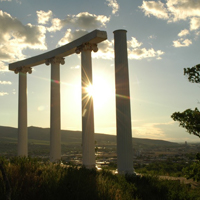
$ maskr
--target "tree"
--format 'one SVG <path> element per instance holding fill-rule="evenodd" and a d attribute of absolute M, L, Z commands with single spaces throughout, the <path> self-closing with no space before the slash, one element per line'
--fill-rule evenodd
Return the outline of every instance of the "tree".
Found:
<path fill-rule="evenodd" d="M 187 130 L 190 134 L 193 134 L 199 137 L 200 137 L 200 112 L 197 107 L 194 110 L 190 109 L 188 109 L 182 112 L 176 112 L 171 115 L 172 119 L 175 121 L 179 121 L 181 126 Z M 200 83 L 200 64 L 197 65 L 191 68 L 184 68 L 184 75 L 187 75 L 188 77 L 189 82 L 196 83 Z"/>

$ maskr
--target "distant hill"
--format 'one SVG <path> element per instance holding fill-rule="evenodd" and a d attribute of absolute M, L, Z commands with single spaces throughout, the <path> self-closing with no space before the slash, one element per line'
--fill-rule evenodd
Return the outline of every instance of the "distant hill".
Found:
<path fill-rule="evenodd" d="M 28 127 L 28 137 L 29 143 L 49 144 L 50 133 L 50 129 L 48 128 L 44 128 L 36 127 L 30 126 L 32 127 Z M 61 133 L 61 140 L 62 144 L 70 145 L 74 145 L 76 144 L 80 145 L 82 141 L 81 131 L 62 130 Z M 133 145 L 136 146 L 175 146 L 179 144 L 177 143 L 161 140 L 145 139 L 137 138 L 133 138 Z M 17 141 L 17 128 L 8 127 L 0 126 L 0 142 L 16 143 Z M 95 133 L 95 141 L 96 141 L 98 145 L 116 145 L 116 135 L 111 135 L 105 134 Z"/>

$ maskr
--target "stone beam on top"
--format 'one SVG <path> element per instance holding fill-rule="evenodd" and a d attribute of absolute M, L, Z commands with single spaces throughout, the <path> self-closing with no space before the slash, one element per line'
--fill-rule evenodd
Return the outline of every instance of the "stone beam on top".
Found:
<path fill-rule="evenodd" d="M 75 53 L 76 48 L 81 45 L 85 43 L 89 43 L 96 44 L 101 42 L 107 39 L 107 35 L 106 31 L 95 30 L 91 32 L 69 43 L 60 47 L 45 53 L 23 60 L 13 63 L 9 64 L 9 70 L 10 70 L 14 71 L 16 68 L 24 66 L 25 67 L 33 67 L 42 64 L 44 64 L 47 59 L 57 56 L 60 57 L 64 57 L 72 54 Z"/>

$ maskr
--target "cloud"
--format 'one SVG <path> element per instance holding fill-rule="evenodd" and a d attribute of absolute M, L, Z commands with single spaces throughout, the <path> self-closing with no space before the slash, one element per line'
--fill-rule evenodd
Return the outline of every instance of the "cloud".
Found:
<path fill-rule="evenodd" d="M 116 14 L 114 13 L 118 12 L 119 8 L 119 3 L 118 5 L 117 0 L 105 0 L 107 1 L 107 5 L 112 8 L 112 14 Z"/>
<path fill-rule="evenodd" d="M 189 30 L 185 29 L 181 31 L 178 35 L 180 37 L 184 36 L 189 34 Z"/>
<path fill-rule="evenodd" d="M 162 1 L 155 2 L 157 1 L 143 1 L 143 2 L 142 6 L 139 6 L 140 9 L 142 9 L 146 16 L 154 15 L 155 16 L 158 18 L 164 19 L 168 19 L 169 18 L 167 10 L 164 6 L 164 3 L 160 2 Z"/>
<path fill-rule="evenodd" d="M 200 1 L 194 0 L 166 0 L 166 2 L 165 4 L 160 1 L 143 1 L 143 5 L 138 7 L 148 16 L 152 15 L 158 18 L 168 20 L 168 22 L 175 22 L 181 20 L 185 20 L 190 19 L 193 17 L 200 17 Z"/>
<path fill-rule="evenodd" d="M 98 44 L 98 50 L 97 52 L 92 54 L 92 57 L 95 58 L 99 59 L 99 58 L 111 60 L 112 59 L 114 59 L 114 49 L 113 47 L 114 41 L 111 41 L 107 40 L 105 41 L 104 41 Z"/>
<path fill-rule="evenodd" d="M 166 3 L 162 3 L 161 1 L 143 1 L 142 5 L 138 7 L 144 12 L 144 14 L 150 17 L 152 15 L 158 18 L 167 20 L 168 23 L 176 22 L 182 20 L 189 21 L 190 31 L 192 31 L 200 29 L 200 1 L 198 0 L 166 0 Z M 182 38 L 180 39 L 172 42 L 175 44 L 172 46 L 177 47 L 184 47 L 188 46 L 193 43 L 192 42 L 191 40 Z M 185 29 L 178 34 L 179 38 L 180 37 L 184 36 L 188 34 L 189 34 L 189 30 Z M 197 37 L 198 33 L 198 32 L 194 33 Z"/>
<path fill-rule="evenodd" d="M 156 59 L 161 59 L 161 57 L 160 56 L 164 54 L 164 52 L 160 50 L 157 50 L 157 51 L 152 48 L 150 49 L 142 48 L 138 48 L 143 44 L 140 42 L 138 42 L 136 38 L 132 37 L 130 41 L 129 39 L 127 42 L 128 54 L 129 59 L 138 59 L 151 58 L 156 57 Z M 92 53 L 92 57 L 95 58 L 100 59 L 98 58 L 107 59 L 114 59 L 114 40 L 111 41 L 107 40 L 98 44 L 98 50 L 96 53 Z M 65 35 L 58 43 L 59 46 L 66 44 L 88 33 L 88 31 L 81 29 L 83 30 L 77 30 L 73 32 L 72 31 L 71 29 L 67 29 Z"/>
<path fill-rule="evenodd" d="M 67 29 L 67 30 L 64 36 L 58 43 L 59 46 L 66 44 L 84 35 L 88 33 L 88 31 L 84 30 L 75 30 L 73 33 L 71 29 Z"/>
<path fill-rule="evenodd" d="M 61 19 L 56 18 L 52 19 L 52 26 L 47 29 L 48 31 L 53 32 L 61 30 L 63 27 L 67 26 L 71 26 L 75 28 L 82 29 L 90 30 L 102 27 L 106 27 L 106 22 L 107 24 L 110 20 L 110 18 L 104 15 L 99 15 L 91 14 L 87 12 L 83 12 L 76 15 L 67 15 L 67 17 L 66 18 L 61 20 Z"/>
<path fill-rule="evenodd" d="M 191 17 L 190 24 L 190 30 L 195 30 L 199 29 L 200 25 L 200 18 L 194 17 L 192 19 Z"/>
<path fill-rule="evenodd" d="M 0 81 L 0 85 L 10 85 L 13 84 L 9 81 Z"/>
<path fill-rule="evenodd" d="M 161 59 L 161 57 L 160 56 L 164 54 L 164 52 L 160 50 L 157 50 L 157 51 L 152 48 L 150 49 L 142 48 L 138 48 L 143 44 L 139 42 L 138 42 L 136 38 L 132 37 L 133 38 L 129 41 L 127 41 L 128 51 L 128 55 L 129 59 L 136 59 L 138 60 L 146 58 L 151 58 L 156 57 L 157 59 Z"/>
<path fill-rule="evenodd" d="M 134 127 L 133 125 L 132 130 L 134 137 L 145 138 L 157 139 L 161 139 L 166 138 L 165 128 L 166 126 L 169 127 L 169 126 L 174 124 L 174 121 L 169 121 L 171 122 L 161 123 L 146 123 L 136 127 Z"/>
<path fill-rule="evenodd" d="M 198 16 L 200 17 L 200 1 L 194 0 L 167 0 L 166 6 L 168 7 L 168 11 L 171 13 L 171 17 L 173 21 L 184 20 L 191 17 Z"/>
<path fill-rule="evenodd" d="M 188 39 L 185 39 L 185 40 L 183 38 L 173 41 L 173 46 L 176 47 L 186 47 L 192 44 L 192 41 Z"/>
<path fill-rule="evenodd" d="M 47 12 L 40 10 L 41 11 L 36 11 L 38 19 L 38 23 L 41 24 L 45 24 L 49 21 L 52 16 L 52 14 L 53 14 L 51 10 L 50 10 Z"/>
<path fill-rule="evenodd" d="M 136 38 L 132 37 L 130 41 L 129 39 L 127 42 L 128 54 L 128 58 L 131 59 L 135 59 L 139 60 L 147 58 L 151 58 L 156 57 L 156 59 L 161 59 L 161 57 L 160 56 L 164 54 L 164 52 L 160 50 L 156 51 L 152 48 L 150 49 L 142 48 L 138 48 L 143 44 L 139 42 L 138 42 Z M 109 42 L 111 41 L 106 40 L 98 45 L 99 50 L 98 52 L 93 54 L 93 57 L 97 58 L 110 59 L 114 59 L 114 41 Z"/>
<path fill-rule="evenodd" d="M 157 126 L 157 124 L 155 123 L 146 123 L 148 124 L 144 124 L 140 126 L 134 127 L 132 127 L 132 130 L 134 137 L 145 138 L 157 139 L 165 137 L 164 131 L 160 128 L 155 126 Z"/>
<path fill-rule="evenodd" d="M 47 49 L 45 42 L 45 36 L 46 30 L 44 26 L 36 26 L 31 24 L 23 25 L 18 19 L 14 18 L 9 14 L 0 10 L 0 31 L 1 29 L 0 36 L 0 60 L 1 58 L 0 67 L 1 69 L 5 70 L 5 66 L 4 64 L 9 62 L 13 62 L 20 59 L 24 59 L 25 57 L 23 53 L 23 50 L 28 48 L 31 49 L 38 49 L 42 50 Z M 2 64 L 3 61 L 3 66 Z"/>
<path fill-rule="evenodd" d="M 113 59 L 114 57 L 113 43 L 107 40 L 98 44 L 98 52 L 92 54 L 92 57 L 95 58 L 109 59 Z M 72 30 L 71 29 L 67 29 L 67 30 L 64 37 L 58 42 L 59 47 L 60 46 L 68 43 L 88 33 L 88 31 L 81 29 L 83 30 L 76 30 L 72 32 Z"/>
<path fill-rule="evenodd" d="M 131 36 L 131 40 L 127 42 L 127 44 L 128 48 L 132 47 L 133 48 L 139 47 L 143 44 L 141 43 L 139 43 L 136 38 L 132 37 Z"/>
<path fill-rule="evenodd" d="M 0 92 L 0 96 L 4 96 L 9 94 L 6 92 Z"/>

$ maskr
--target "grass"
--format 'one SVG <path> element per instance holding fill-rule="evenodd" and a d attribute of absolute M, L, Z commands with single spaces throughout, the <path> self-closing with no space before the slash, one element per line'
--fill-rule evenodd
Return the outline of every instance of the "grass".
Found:
<path fill-rule="evenodd" d="M 0 156 L 0 162 L 2 162 L 12 190 L 11 195 L 12 200 L 56 200 L 66 199 L 71 200 L 147 200 L 196 200 L 200 199 L 200 193 L 199 188 L 193 189 L 189 186 L 176 181 L 162 180 L 155 176 L 148 176 L 148 175 L 140 177 L 132 175 L 130 176 L 114 175 L 109 171 L 104 170 L 100 171 L 94 170 L 89 170 L 83 167 L 71 166 L 67 167 L 64 165 L 46 162 L 33 158 L 22 158 L 14 157 L 8 160 Z M 0 173 L 0 199 L 6 199 L 6 189 L 2 174 Z"/>

